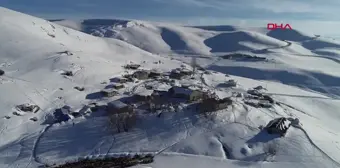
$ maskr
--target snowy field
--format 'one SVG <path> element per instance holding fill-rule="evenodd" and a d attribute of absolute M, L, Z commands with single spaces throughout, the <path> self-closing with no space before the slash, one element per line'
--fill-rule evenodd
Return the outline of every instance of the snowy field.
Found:
<path fill-rule="evenodd" d="M 244 28 L 229 26 L 188 27 L 177 25 L 139 21 L 107 20 L 85 20 L 81 22 L 75 22 L 64 20 L 51 22 L 6 9 L 0 7 L 0 69 L 5 72 L 0 78 L 0 167 L 9 168 L 34 168 L 48 164 L 59 164 L 81 158 L 113 157 L 125 154 L 148 153 L 155 153 L 155 161 L 148 165 L 139 165 L 134 167 L 146 168 L 195 167 L 252 167 L 256 168 L 311 167 L 327 168 L 340 167 L 340 126 L 340 42 L 321 37 L 305 34 L 297 30 L 285 30 L 269 31 L 263 28 Z M 113 84 L 112 79 L 131 71 L 122 67 L 130 63 L 140 64 L 142 69 L 156 69 L 163 73 L 185 66 L 189 69 L 193 58 L 209 73 L 199 70 L 195 76 L 175 81 L 177 85 L 194 85 L 216 93 L 221 98 L 230 97 L 234 101 L 230 107 L 215 112 L 213 117 L 205 117 L 189 104 L 183 103 L 180 108 L 173 110 L 163 109 L 161 115 L 141 110 L 137 124 L 127 132 L 117 133 L 109 124 L 106 110 L 100 110 L 63 122 L 55 123 L 50 120 L 55 110 L 66 105 L 77 111 L 92 103 L 102 104 L 134 94 L 146 92 L 147 84 L 163 91 L 172 88 L 170 84 L 153 80 L 141 80 L 137 83 L 131 82 L 119 91 L 119 95 L 109 98 L 100 97 L 99 91 Z M 278 117 L 297 118 L 300 123 L 291 126 L 284 138 L 269 134 L 261 128 L 273 119 Z M 271 96 L 276 102 L 269 108 L 255 108 L 246 103 L 247 90 L 263 85 L 265 94 Z M 27 103 L 40 106 L 39 112 L 24 112 L 14 108 L 18 105 Z M 223 87 L 228 80 L 236 80 L 237 87 Z M 74 88 L 83 87 L 83 91 Z M 72 72 L 72 76 L 65 73 Z M 239 92 L 241 97 L 235 96 Z"/>

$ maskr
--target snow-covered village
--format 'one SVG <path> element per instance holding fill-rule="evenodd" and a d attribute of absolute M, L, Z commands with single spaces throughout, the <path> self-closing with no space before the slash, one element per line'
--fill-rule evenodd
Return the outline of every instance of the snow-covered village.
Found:
<path fill-rule="evenodd" d="M 269 30 L 265 28 L 254 28 L 231 26 L 182 26 L 177 24 L 135 20 L 110 20 L 90 19 L 79 22 L 67 20 L 47 20 L 1 7 L 0 8 L 0 168 L 41 168 L 45 167 L 66 168 L 100 168 L 123 167 L 150 168 L 194 167 L 198 168 L 223 167 L 285 168 L 290 167 L 308 168 L 312 167 L 327 168 L 340 167 L 339 123 L 340 117 L 340 41 L 295 30 Z"/>

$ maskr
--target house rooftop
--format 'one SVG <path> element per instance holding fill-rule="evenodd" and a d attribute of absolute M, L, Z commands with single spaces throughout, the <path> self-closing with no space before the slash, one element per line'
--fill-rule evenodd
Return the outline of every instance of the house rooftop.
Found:
<path fill-rule="evenodd" d="M 106 93 L 113 92 L 118 92 L 116 89 L 112 88 L 106 88 L 108 89 L 103 89 L 102 92 L 108 92 Z"/>
<path fill-rule="evenodd" d="M 112 84 L 112 86 L 124 86 L 124 85 L 119 83 L 116 83 Z"/>
<path fill-rule="evenodd" d="M 148 96 L 152 95 L 153 91 L 154 90 L 144 90 L 140 91 L 134 94 L 141 96 Z"/>
<path fill-rule="evenodd" d="M 155 73 L 160 73 L 162 72 L 158 69 L 151 69 L 150 72 Z"/>
<path fill-rule="evenodd" d="M 286 118 L 282 117 L 281 118 L 277 118 L 270 121 L 267 126 L 269 128 L 275 127 L 281 129 L 283 129 L 284 125 L 286 127 L 288 127 L 290 122 Z"/>
<path fill-rule="evenodd" d="M 175 94 L 183 94 L 188 95 L 192 94 L 193 90 L 186 88 L 175 86 L 171 88 Z"/>

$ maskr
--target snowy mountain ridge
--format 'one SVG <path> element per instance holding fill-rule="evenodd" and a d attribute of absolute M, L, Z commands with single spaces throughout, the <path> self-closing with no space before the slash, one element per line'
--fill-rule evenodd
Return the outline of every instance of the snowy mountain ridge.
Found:
<path fill-rule="evenodd" d="M 304 34 L 298 31 L 269 31 L 259 28 L 242 28 L 230 26 L 211 26 L 189 27 L 165 23 L 156 23 L 140 21 L 106 20 L 88 20 L 81 23 L 59 21 L 51 22 L 0 7 L 0 69 L 5 72 L 0 77 L 0 108 L 0 167 L 38 167 L 44 165 L 60 164 L 74 159 L 83 158 L 115 157 L 119 155 L 141 153 L 151 153 L 156 155 L 154 163 L 135 167 L 246 167 L 339 167 L 339 116 L 340 77 L 339 64 L 340 44 L 334 41 Z M 101 107 L 114 100 L 127 100 L 136 95 L 149 93 L 147 87 L 155 90 L 166 91 L 174 86 L 192 86 L 215 93 L 220 99 L 227 98 L 232 100 L 232 105 L 205 116 L 199 113 L 197 104 L 184 102 L 177 103 L 178 99 L 169 98 L 165 101 L 175 103 L 152 113 L 142 105 L 135 104 L 138 114 L 138 121 L 129 131 L 117 133 L 110 125 L 107 109 Z M 119 89 L 114 97 L 103 97 L 100 90 L 117 87 L 117 79 L 137 71 L 126 69 L 122 66 L 133 63 L 141 66 L 137 69 L 151 70 L 155 69 L 166 76 L 177 68 L 176 72 L 185 69 L 191 71 L 191 63 L 194 59 L 201 68 L 195 74 L 172 80 L 165 77 L 141 79 L 124 83 L 124 88 Z M 294 122 L 284 137 L 269 134 L 263 129 L 272 119 L 285 117 Z M 41 107 L 37 112 L 24 112 L 21 105 L 27 103 Z M 58 118 L 57 113 L 61 115 L 68 112 L 78 117 L 65 116 Z M 58 110 L 66 105 L 71 108 Z M 55 119 L 66 119 L 60 122 Z"/>

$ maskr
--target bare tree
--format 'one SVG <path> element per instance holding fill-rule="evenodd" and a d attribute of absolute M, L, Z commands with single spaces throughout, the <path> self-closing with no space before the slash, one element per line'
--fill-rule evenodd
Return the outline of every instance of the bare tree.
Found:
<path fill-rule="evenodd" d="M 131 127 L 135 126 L 137 119 L 136 113 L 134 112 L 132 112 L 130 113 L 115 114 L 109 115 L 109 124 L 110 124 L 112 128 L 117 129 L 118 134 L 119 133 L 124 131 L 127 132 L 128 132 Z"/>
<path fill-rule="evenodd" d="M 128 132 L 132 127 L 136 125 L 137 117 L 135 112 L 127 114 L 124 116 L 123 123 L 123 128 L 125 132 Z"/>

